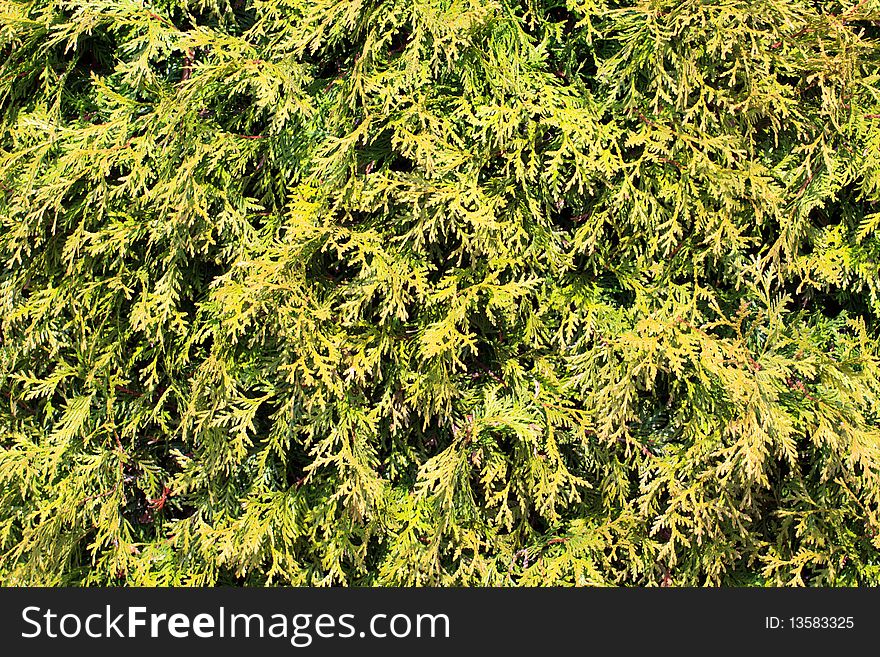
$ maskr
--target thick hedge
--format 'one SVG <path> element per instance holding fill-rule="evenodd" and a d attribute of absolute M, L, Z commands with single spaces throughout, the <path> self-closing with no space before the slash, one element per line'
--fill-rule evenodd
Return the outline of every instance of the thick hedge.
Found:
<path fill-rule="evenodd" d="M 612 585 L 880 585 L 880 24 L 880 2 L 851 0 L 0 0 L 0 582 L 5 584 Z"/>

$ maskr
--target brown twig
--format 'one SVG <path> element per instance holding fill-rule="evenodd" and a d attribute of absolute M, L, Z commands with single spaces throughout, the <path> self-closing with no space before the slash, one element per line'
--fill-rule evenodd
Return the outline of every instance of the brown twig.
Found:
<path fill-rule="evenodd" d="M 656 123 L 650 119 L 645 116 L 642 111 L 637 109 L 636 112 L 638 117 L 641 121 L 654 128 L 658 127 Z"/>
<path fill-rule="evenodd" d="M 146 11 L 149 17 L 162 23 L 173 28 L 177 27 L 169 20 L 151 11 Z"/>
<path fill-rule="evenodd" d="M 194 61 L 194 52 L 192 49 L 188 49 L 184 58 L 181 77 L 181 81 L 187 81 L 191 76 L 192 68 Z"/>
<path fill-rule="evenodd" d="M 852 14 L 861 9 L 863 5 L 865 5 L 868 0 L 861 0 L 860 2 L 839 16 L 844 22 L 847 20 L 847 16 Z"/>
<path fill-rule="evenodd" d="M 674 249 L 669 256 L 669 260 L 672 260 L 679 252 L 683 247 L 688 238 L 683 238 L 677 245 Z"/>
<path fill-rule="evenodd" d="M 661 162 L 673 165 L 679 169 L 680 171 L 684 169 L 684 166 L 676 160 L 664 157 L 658 158 Z"/>
<path fill-rule="evenodd" d="M 806 26 L 797 32 L 785 38 L 788 39 L 792 39 L 796 38 L 805 34 L 812 29 Z M 770 48 L 775 50 L 782 46 L 783 40 L 780 40 L 770 45 Z"/>
<path fill-rule="evenodd" d="M 403 44 L 393 49 L 389 49 L 387 55 L 389 57 L 393 55 L 398 54 L 404 51 L 407 47 L 411 41 L 411 37 L 407 37 Z"/>
<path fill-rule="evenodd" d="M 115 386 L 115 391 L 130 395 L 136 397 L 142 397 L 143 393 L 121 386 Z"/>
<path fill-rule="evenodd" d="M 791 389 L 802 393 L 804 397 L 815 403 L 819 403 L 818 399 L 810 394 L 806 387 L 805 383 L 799 379 L 794 377 L 790 377 L 786 379 L 787 386 Z"/>
<path fill-rule="evenodd" d="M 167 485 L 163 485 L 163 490 L 159 498 L 152 499 L 148 499 L 148 505 L 151 510 L 158 511 L 163 509 L 167 501 L 167 499 L 173 495 L 171 489 Z"/>
<path fill-rule="evenodd" d="M 99 494 L 94 495 L 87 497 L 82 500 L 81 504 L 84 504 L 90 501 L 108 496 L 114 493 L 118 488 L 118 481 L 112 488 Z"/>
<path fill-rule="evenodd" d="M 9 400 L 14 402 L 26 410 L 32 415 L 36 415 L 36 411 L 24 402 L 12 397 L 11 393 L 2 390 L 2 394 Z"/>
<path fill-rule="evenodd" d="M 804 181 L 800 187 L 796 196 L 798 199 L 802 195 L 810 183 L 812 182 L 814 174 L 810 172 L 810 174 Z"/>

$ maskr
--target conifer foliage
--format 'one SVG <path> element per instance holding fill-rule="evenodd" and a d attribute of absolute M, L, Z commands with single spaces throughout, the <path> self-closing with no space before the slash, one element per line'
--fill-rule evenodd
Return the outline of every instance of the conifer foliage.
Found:
<path fill-rule="evenodd" d="M 880 5 L 860 0 L 0 0 L 0 581 L 8 585 L 860 585 L 880 583 Z"/>

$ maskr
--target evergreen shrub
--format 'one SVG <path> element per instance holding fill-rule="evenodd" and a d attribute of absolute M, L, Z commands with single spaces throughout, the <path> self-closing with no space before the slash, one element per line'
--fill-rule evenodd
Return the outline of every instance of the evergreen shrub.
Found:
<path fill-rule="evenodd" d="M 0 0 L 0 582 L 9 585 L 875 585 L 880 577 L 880 2 L 867 0 Z"/>

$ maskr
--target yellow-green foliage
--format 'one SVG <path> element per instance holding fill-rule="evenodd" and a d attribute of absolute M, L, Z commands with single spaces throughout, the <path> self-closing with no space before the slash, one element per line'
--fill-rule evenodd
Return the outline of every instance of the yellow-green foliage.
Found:
<path fill-rule="evenodd" d="M 880 209 L 880 3 L 874 0 L 0 0 L 0 582 L 5 584 L 612 585 L 880 585 Z"/>

